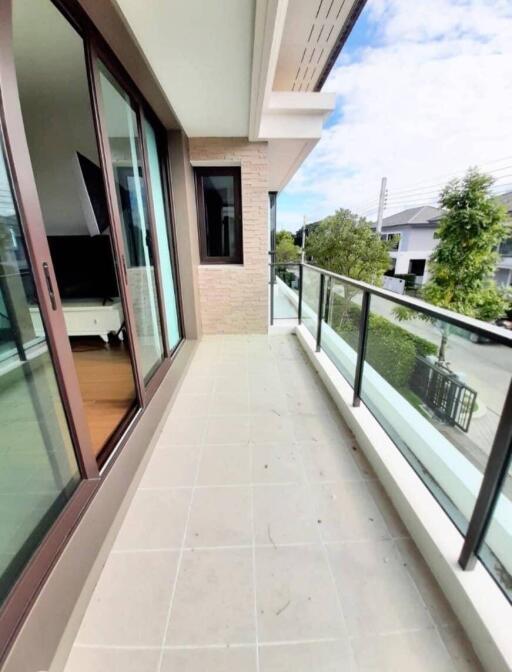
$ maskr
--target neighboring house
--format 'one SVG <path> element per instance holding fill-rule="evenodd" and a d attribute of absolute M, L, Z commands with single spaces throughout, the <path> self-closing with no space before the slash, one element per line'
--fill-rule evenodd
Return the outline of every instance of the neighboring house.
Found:
<path fill-rule="evenodd" d="M 393 263 L 393 267 L 390 273 L 396 275 L 411 274 L 415 275 L 417 284 L 423 284 L 428 277 L 427 261 L 436 245 L 434 233 L 438 225 L 438 221 L 444 212 L 440 209 L 432 206 L 419 206 L 396 213 L 383 219 L 381 237 L 386 240 L 392 238 L 395 242 L 390 254 Z"/>
<path fill-rule="evenodd" d="M 512 236 L 503 240 L 499 247 L 500 259 L 495 277 L 497 283 L 508 286 L 512 284 Z M 499 198 L 507 209 L 509 216 L 510 223 L 512 226 L 512 191 L 502 194 Z"/>
<path fill-rule="evenodd" d="M 442 209 L 431 206 L 420 206 L 401 211 L 383 219 L 382 231 L 381 235 L 383 239 L 394 238 L 395 244 L 390 252 L 393 266 L 389 274 L 396 275 L 411 274 L 416 276 L 416 284 L 422 285 L 429 279 L 428 260 L 437 245 L 434 235 L 439 225 L 439 221 L 444 213 Z M 501 258 L 497 268 L 495 279 L 498 284 L 507 285 L 512 284 L 512 237 L 504 240 L 499 248 Z M 507 208 L 509 214 L 512 219 L 512 192 L 508 192 L 497 197 Z"/>

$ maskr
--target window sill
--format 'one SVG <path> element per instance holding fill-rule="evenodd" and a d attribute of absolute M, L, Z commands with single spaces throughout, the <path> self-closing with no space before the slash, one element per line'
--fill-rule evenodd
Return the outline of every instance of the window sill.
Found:
<path fill-rule="evenodd" d="M 198 268 L 215 269 L 237 269 L 244 270 L 244 263 L 200 263 Z"/>

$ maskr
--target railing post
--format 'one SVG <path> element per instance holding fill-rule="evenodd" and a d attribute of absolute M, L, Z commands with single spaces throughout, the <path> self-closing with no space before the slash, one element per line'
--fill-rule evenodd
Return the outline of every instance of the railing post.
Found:
<path fill-rule="evenodd" d="M 302 321 L 302 305 L 303 283 L 303 266 L 302 261 L 299 265 L 299 285 L 298 308 L 298 324 L 300 325 Z"/>
<path fill-rule="evenodd" d="M 275 270 L 274 257 L 274 253 L 270 253 L 269 275 L 270 299 L 270 325 L 272 326 L 274 323 L 274 291 L 275 281 L 274 276 Z"/>
<path fill-rule="evenodd" d="M 327 276 L 326 282 L 326 286 L 324 304 L 324 320 L 328 325 L 329 321 L 329 314 L 330 300 L 332 288 L 332 278 Z"/>
<path fill-rule="evenodd" d="M 468 527 L 459 560 L 459 565 L 464 569 L 472 569 L 476 561 L 476 555 L 484 539 L 509 466 L 512 452 L 512 383 L 511 381 L 503 408 L 479 492 Z"/>
<path fill-rule="evenodd" d="M 270 325 L 274 325 L 274 298 L 275 276 L 276 246 L 276 226 L 277 204 L 277 192 L 269 192 L 269 202 L 270 248 L 269 252 L 270 256 L 270 271 L 269 275 L 270 293 Z"/>
<path fill-rule="evenodd" d="M 356 368 L 355 371 L 354 383 L 353 406 L 357 408 L 360 404 L 360 400 L 362 377 L 366 351 L 368 324 L 369 316 L 370 294 L 366 289 L 363 293 L 360 319 L 359 326 L 359 333 Z"/>
<path fill-rule="evenodd" d="M 321 348 L 322 317 L 323 317 L 324 291 L 325 277 L 323 273 L 320 273 L 320 278 L 319 297 L 317 319 L 317 333 L 316 348 L 316 352 L 320 352 Z"/>

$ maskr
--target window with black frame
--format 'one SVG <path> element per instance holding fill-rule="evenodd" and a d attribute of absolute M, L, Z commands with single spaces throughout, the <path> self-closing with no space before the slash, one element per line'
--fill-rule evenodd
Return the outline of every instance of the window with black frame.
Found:
<path fill-rule="evenodd" d="M 195 169 L 201 263 L 216 263 L 239 264 L 243 263 L 242 223 L 241 200 L 241 172 L 239 167 L 203 167 Z"/>

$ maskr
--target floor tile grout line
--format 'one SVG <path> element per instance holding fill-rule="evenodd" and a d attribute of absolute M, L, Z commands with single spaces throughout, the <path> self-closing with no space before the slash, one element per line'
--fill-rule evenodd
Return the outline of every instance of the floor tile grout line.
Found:
<path fill-rule="evenodd" d="M 177 587 L 184 554 L 193 551 L 209 551 L 219 549 L 252 549 L 252 558 L 256 639 L 256 643 L 230 643 L 227 648 L 256 647 L 256 656 L 260 647 L 335 641 L 344 641 L 342 637 L 311 640 L 260 642 L 258 628 L 256 570 L 256 548 L 271 548 L 270 544 L 256 545 L 255 524 L 255 487 L 265 486 L 307 485 L 313 519 L 316 511 L 312 494 L 313 485 L 330 485 L 337 483 L 344 484 L 348 479 L 329 481 L 315 481 L 309 478 L 301 448 L 304 443 L 292 439 L 289 444 L 298 447 L 300 463 L 305 476 L 303 480 L 280 483 L 254 483 L 198 485 L 198 480 L 205 449 L 208 445 L 207 440 L 208 427 L 212 416 L 207 415 L 202 433 L 202 440 L 193 444 L 175 444 L 176 448 L 183 449 L 193 446 L 198 447 L 194 484 L 186 486 L 164 486 L 157 488 L 138 488 L 142 490 L 190 490 L 190 497 L 181 546 L 161 549 L 112 549 L 110 553 L 119 553 L 169 551 L 179 554 L 165 626 L 162 644 L 158 646 L 122 646 L 74 644 L 77 648 L 105 648 L 134 650 L 138 649 L 159 650 L 158 672 L 160 672 L 165 651 L 170 650 L 203 649 L 226 649 L 226 643 L 203 645 L 165 645 L 169 630 Z M 190 522 L 195 492 L 201 488 L 224 488 L 227 487 L 251 487 L 251 506 L 252 544 L 248 545 L 188 547 L 185 544 Z M 345 628 L 345 634 L 350 642 L 356 638 L 348 633 L 341 600 L 329 557 L 328 548 L 332 545 L 367 543 L 373 539 L 326 541 L 319 529 L 319 541 L 276 545 L 280 547 L 321 546 L 326 558 L 328 568 L 336 593 L 336 598 Z M 407 566 L 406 571 L 430 617 L 431 627 L 406 628 L 378 633 L 378 636 L 394 636 L 402 633 L 419 632 L 427 630 L 436 632 L 450 660 L 453 660 L 448 648 L 441 635 L 440 629 L 428 607 L 414 578 Z M 249 445 L 250 450 L 251 476 L 254 468 L 255 451 L 258 444 L 275 446 L 279 446 L 281 442 L 249 442 L 211 444 L 213 448 L 223 445 Z M 393 536 L 387 521 L 381 513 L 385 527 L 397 552 L 404 557 L 396 544 L 397 540 L 411 537 Z M 379 510 L 379 503 L 368 486 L 366 491 Z M 249 417 L 268 416 L 268 413 L 249 413 Z M 251 410 L 251 389 L 248 385 L 248 403 Z M 349 480 L 353 482 L 368 482 L 366 478 Z M 174 417 L 177 422 L 186 418 Z M 320 443 L 333 444 L 333 440 Z M 354 654 L 352 644 L 350 644 L 352 655 Z M 358 469 L 359 465 L 351 455 Z M 344 445 L 337 448 L 348 449 Z M 257 662 L 259 672 L 259 656 Z"/>
<path fill-rule="evenodd" d="M 195 486 L 199 477 L 202 456 L 208 429 L 209 421 L 207 420 L 203 429 L 202 435 L 202 439 L 197 460 L 196 472 L 195 476 L 194 485 L 191 490 L 188 510 L 183 533 L 181 546 L 178 559 L 175 576 L 165 623 L 161 645 L 160 653 L 156 672 L 161 672 L 165 649 L 164 648 L 168 632 L 174 604 L 174 600 L 177 588 L 188 530 L 194 498 Z"/>
<path fill-rule="evenodd" d="M 399 555 L 403 563 L 405 563 L 405 571 L 412 583 L 413 587 L 417 594 L 420 602 L 422 604 L 426 611 L 433 627 L 438 637 L 442 647 L 445 651 L 449 659 L 452 663 L 454 662 L 453 658 L 441 634 L 438 624 L 425 600 L 421 591 L 409 568 L 409 564 L 396 543 L 396 540 L 393 540 L 393 546 L 395 550 Z M 437 583 L 434 576 L 434 580 L 437 588 Z M 414 545 L 414 542 L 411 538 L 411 541 Z"/>
<path fill-rule="evenodd" d="M 454 662 L 447 646 L 442 637 L 437 624 L 414 578 L 406 564 L 405 571 L 416 592 L 420 602 L 426 610 L 430 622 L 450 660 Z M 365 488 L 380 514 L 383 521 L 393 547 L 395 550 L 403 558 L 396 541 L 402 537 L 393 535 L 390 525 L 384 516 L 374 495 L 370 488 L 366 484 Z M 323 535 L 320 535 L 325 552 L 326 558 L 331 576 L 336 590 L 337 599 L 346 627 L 346 621 L 343 612 L 342 604 L 337 585 L 335 581 L 333 572 Z M 406 629 L 389 632 L 384 634 L 398 634 L 402 632 L 410 632 L 411 630 Z M 350 456 L 360 471 L 359 466 L 352 455 Z M 302 452 L 299 458 L 302 460 L 304 471 L 305 469 Z M 352 654 L 355 661 L 355 654 L 351 644 Z M 419 628 L 411 631 L 423 630 Z M 311 485 L 308 479 L 308 488 Z M 349 635 L 349 640 L 353 639 Z M 380 483 L 379 479 L 375 479 Z"/>
<path fill-rule="evenodd" d="M 74 648 L 85 649 L 139 650 L 163 651 L 190 650 L 203 650 L 241 648 L 251 648 L 257 646 L 255 642 L 230 642 L 228 646 L 225 642 L 202 644 L 150 645 L 135 645 L 101 644 L 75 643 Z M 347 634 L 343 637 L 333 637 L 301 639 L 259 641 L 259 647 L 274 647 L 307 644 L 318 644 L 359 640 L 362 636 Z M 436 629 L 432 626 L 422 628 L 416 627 L 388 630 L 370 635 L 370 637 L 397 637 L 405 634 L 422 633 L 428 631 L 433 633 Z"/>
<path fill-rule="evenodd" d="M 253 612 L 256 643 L 255 656 L 256 668 L 256 672 L 260 672 L 259 647 L 258 601 L 257 590 L 256 555 L 256 544 L 255 508 L 254 487 L 251 483 L 250 492 L 250 509 L 251 521 L 252 543 L 252 560 L 253 598 Z M 253 478 L 254 470 L 254 455 L 255 447 L 251 442 L 250 447 L 250 469 L 251 479 Z M 249 410 L 251 407 L 251 394 L 250 387 L 248 384 L 247 391 L 247 399 Z"/>
<path fill-rule="evenodd" d="M 179 552 L 181 550 L 186 553 L 195 552 L 223 551 L 230 550 L 248 550 L 252 549 L 252 543 L 250 544 L 216 545 L 178 546 L 147 548 L 120 548 L 112 549 L 111 553 L 119 555 L 123 554 Z M 264 548 L 295 548 L 312 547 L 324 545 L 327 547 L 331 546 L 354 545 L 389 541 L 395 541 L 398 539 L 389 539 L 385 538 L 381 539 L 370 538 L 336 541 L 324 541 L 319 537 L 318 541 L 296 542 L 254 543 L 255 549 Z M 409 537 L 397 538 L 400 539 L 410 539 Z"/>
<path fill-rule="evenodd" d="M 416 593 L 420 603 L 424 608 L 433 628 L 436 632 L 439 639 L 450 660 L 454 662 L 448 648 L 441 635 L 436 621 L 421 592 L 417 583 L 409 569 L 408 563 L 406 563 L 404 568 L 407 576 L 412 585 L 413 589 Z M 382 513 L 377 500 L 370 488 L 366 488 L 376 507 L 379 511 L 384 522 L 385 527 L 389 534 L 392 545 L 395 552 L 398 553 L 403 562 L 406 562 L 406 558 L 402 554 L 396 542 L 403 537 L 400 536 L 394 537 L 390 525 Z M 384 495 L 389 498 L 386 492 L 384 490 Z M 390 505 L 394 508 L 393 504 L 390 500 Z M 407 539 L 413 539 L 410 537 L 404 537 Z M 396 513 L 397 517 L 400 514 Z"/>
<path fill-rule="evenodd" d="M 344 634 L 346 635 L 352 657 L 351 664 L 355 669 L 355 654 L 351 641 L 350 643 L 349 632 L 347 622 L 343 608 L 341 597 L 339 593 L 332 566 L 330 562 L 328 550 L 321 531 L 320 529 L 319 532 L 320 544 L 329 574 L 335 593 L 339 613 L 343 626 Z M 311 484 L 307 478 L 307 472 L 303 457 L 302 451 L 299 451 L 299 456 L 306 481 L 314 520 L 317 513 L 316 507 L 314 505 L 314 499 Z"/>

